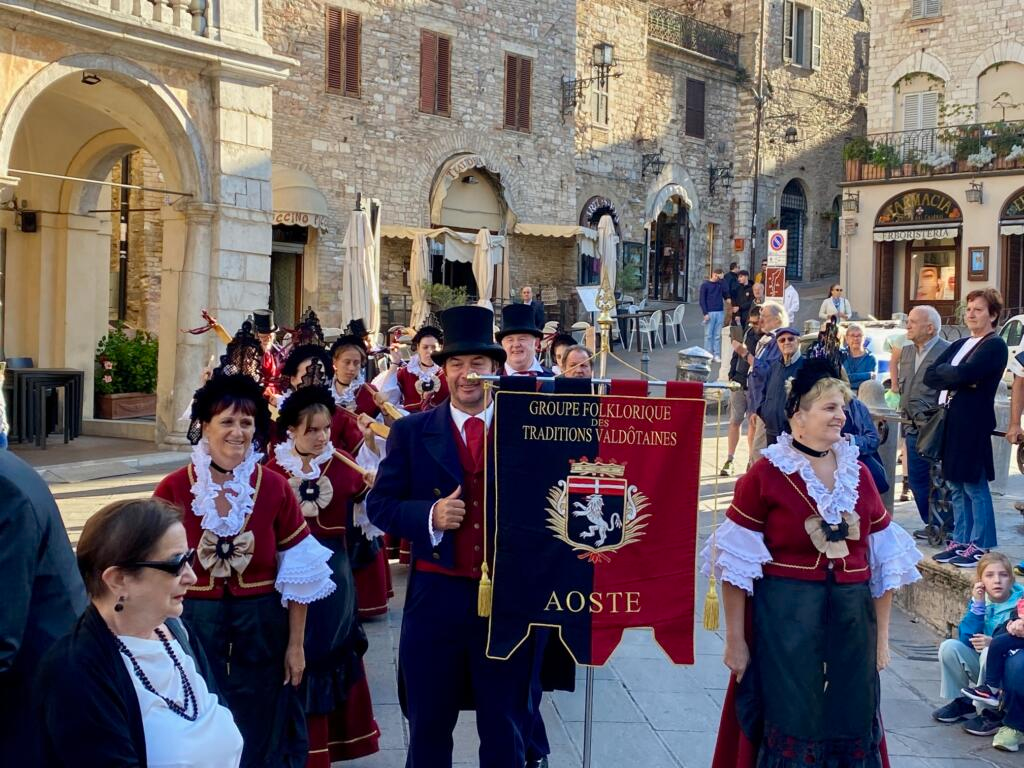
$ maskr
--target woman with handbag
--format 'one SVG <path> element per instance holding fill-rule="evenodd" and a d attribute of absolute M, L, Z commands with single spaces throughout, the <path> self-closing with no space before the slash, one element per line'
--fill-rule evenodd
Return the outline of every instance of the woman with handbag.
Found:
<path fill-rule="evenodd" d="M 939 398 L 940 411 L 932 417 L 918 438 L 918 450 L 923 453 L 922 443 L 926 435 L 933 447 L 941 446 L 942 476 L 950 484 L 954 516 L 953 539 L 945 550 L 932 557 L 937 561 L 965 568 L 975 568 L 983 555 L 997 544 L 993 505 L 988 483 L 995 478 L 990 432 L 996 427 L 994 400 L 1008 356 L 1007 344 L 994 332 L 1004 304 L 998 290 L 989 288 L 968 293 L 964 321 L 972 335 L 950 345 L 924 374 L 924 384 L 941 392 Z"/>

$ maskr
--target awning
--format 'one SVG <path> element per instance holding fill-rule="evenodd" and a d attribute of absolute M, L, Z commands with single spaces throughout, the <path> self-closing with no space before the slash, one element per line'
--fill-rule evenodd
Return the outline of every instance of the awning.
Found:
<path fill-rule="evenodd" d="M 888 228 L 875 228 L 873 238 L 877 242 L 897 242 L 919 240 L 951 239 L 959 236 L 960 226 L 950 226 L 929 227 L 925 226 Z"/>
<path fill-rule="evenodd" d="M 312 227 L 322 230 L 327 230 L 329 217 L 326 199 L 311 176 L 299 170 L 282 165 L 272 164 L 272 178 L 273 224 L 279 224 Z"/>
<path fill-rule="evenodd" d="M 527 236 L 567 238 L 579 236 L 596 241 L 597 237 L 596 230 L 578 225 L 540 224 L 518 222 L 513 230 L 515 234 Z"/>
<path fill-rule="evenodd" d="M 1024 221 L 1008 221 L 1000 223 L 1000 234 L 1005 236 L 1016 235 L 1024 235 Z"/>
<path fill-rule="evenodd" d="M 402 225 L 382 225 L 381 230 L 381 238 L 389 238 L 414 240 L 421 235 L 433 240 L 444 241 L 444 258 L 448 261 L 471 263 L 473 259 L 476 233 L 467 233 L 445 228 L 425 228 Z M 506 237 L 499 235 L 490 235 L 492 264 L 499 264 L 503 262 Z"/>

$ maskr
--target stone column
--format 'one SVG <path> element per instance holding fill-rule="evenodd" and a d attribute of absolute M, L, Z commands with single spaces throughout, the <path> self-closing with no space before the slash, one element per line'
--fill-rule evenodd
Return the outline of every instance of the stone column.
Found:
<path fill-rule="evenodd" d="M 157 443 L 182 450 L 187 449 L 188 418 L 182 418 L 200 381 L 200 375 L 214 349 L 214 339 L 205 334 L 197 336 L 181 333 L 181 329 L 202 324 L 201 311 L 209 306 L 211 277 L 210 270 L 213 241 L 213 223 L 219 207 L 211 204 L 189 203 L 178 209 L 164 209 L 164 262 L 161 278 L 161 306 L 157 417 Z"/>

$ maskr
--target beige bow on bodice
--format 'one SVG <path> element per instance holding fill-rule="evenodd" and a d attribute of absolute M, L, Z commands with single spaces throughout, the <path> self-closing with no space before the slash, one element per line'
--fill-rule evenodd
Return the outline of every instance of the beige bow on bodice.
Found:
<path fill-rule="evenodd" d="M 317 480 L 305 480 L 296 476 L 289 477 L 288 482 L 298 499 L 303 516 L 311 519 L 317 517 L 321 509 L 325 508 L 331 503 L 333 496 L 333 487 L 326 475 L 322 474 Z"/>
<path fill-rule="evenodd" d="M 253 557 L 255 549 L 255 540 L 254 533 L 250 531 L 243 531 L 232 537 L 221 537 L 209 530 L 205 530 L 197 546 L 197 555 L 200 562 L 213 578 L 230 578 L 232 570 L 240 574 L 244 572 Z"/>
<path fill-rule="evenodd" d="M 839 559 L 847 557 L 849 553 L 848 540 L 860 540 L 859 517 L 844 511 L 841 523 L 835 525 L 831 525 L 818 515 L 809 516 L 805 521 L 805 529 L 816 549 L 831 559 Z"/>

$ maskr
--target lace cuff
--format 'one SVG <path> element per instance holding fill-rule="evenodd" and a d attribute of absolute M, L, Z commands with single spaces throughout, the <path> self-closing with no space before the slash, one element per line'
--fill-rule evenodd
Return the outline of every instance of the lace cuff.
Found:
<path fill-rule="evenodd" d="M 712 537 L 709 537 L 701 553 L 701 573 L 706 576 L 710 575 L 712 566 L 716 577 L 746 591 L 750 595 L 753 591 L 753 581 L 763 576 L 763 564 L 771 561 L 772 557 L 764 544 L 764 535 L 738 525 L 727 518 L 718 528 L 714 537 L 716 552 L 712 563 Z"/>
<path fill-rule="evenodd" d="M 885 528 L 869 535 L 870 592 L 874 598 L 880 597 L 886 592 L 917 581 L 922 578 L 916 567 L 922 556 L 911 537 L 904 529 L 893 521 Z"/>
<path fill-rule="evenodd" d="M 353 519 L 354 525 L 361 529 L 364 536 L 370 540 L 384 536 L 384 532 L 376 526 L 370 521 L 366 512 L 365 502 L 359 502 L 353 506 Z"/>
<path fill-rule="evenodd" d="M 328 563 L 332 553 L 311 535 L 293 547 L 277 553 L 277 575 L 275 581 L 275 587 L 282 597 L 282 605 L 286 606 L 289 601 L 307 604 L 328 596 L 336 590 Z"/>

